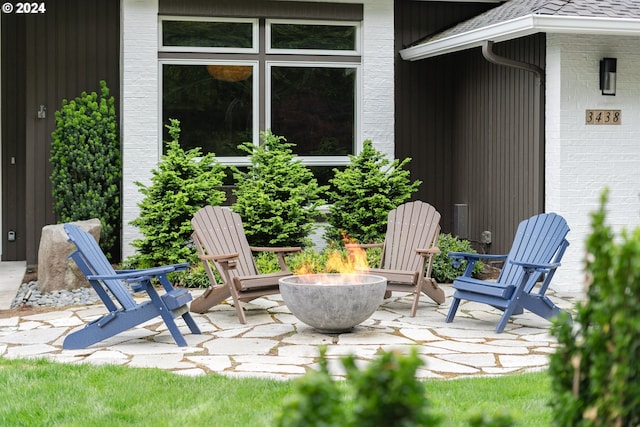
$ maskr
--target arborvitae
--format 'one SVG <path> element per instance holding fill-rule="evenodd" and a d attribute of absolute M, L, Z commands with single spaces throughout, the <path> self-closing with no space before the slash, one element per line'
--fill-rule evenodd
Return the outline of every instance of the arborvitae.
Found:
<path fill-rule="evenodd" d="M 162 157 L 157 169 L 152 171 L 151 185 L 147 186 L 139 182 L 135 183 L 145 197 L 139 204 L 141 215 L 130 223 L 138 228 L 144 238 L 133 240 L 132 244 L 137 250 L 136 254 L 128 261 L 139 268 L 147 268 L 160 265 L 187 262 L 197 262 L 196 251 L 190 243 L 190 237 L 193 232 L 190 221 L 196 211 L 207 205 L 220 205 L 226 199 L 225 194 L 220 188 L 225 175 L 224 168 L 215 158 L 213 153 L 202 156 L 200 148 L 196 148 L 186 151 L 179 144 L 180 124 L 178 120 L 170 119 L 170 124 L 166 125 L 172 140 L 166 143 L 166 152 Z"/>
<path fill-rule="evenodd" d="M 120 227 L 120 194 L 121 166 L 120 149 L 114 101 L 105 81 L 100 81 L 101 95 L 94 92 L 88 94 L 84 92 L 72 101 L 63 100 L 61 109 L 55 112 L 56 127 L 52 135 L 53 140 L 50 158 L 53 168 L 51 177 L 54 214 L 60 222 L 68 222 L 98 218 L 102 225 L 100 243 L 103 250 L 110 256 L 118 255 L 117 246 Z"/>
<path fill-rule="evenodd" d="M 334 178 L 330 180 L 333 188 L 328 192 L 329 204 L 328 228 L 325 233 L 325 239 L 332 241 L 340 241 L 344 235 L 361 243 L 372 243 L 384 241 L 388 213 L 410 198 L 412 193 L 416 192 L 422 181 L 417 180 L 411 183 L 409 170 L 403 169 L 412 159 L 396 160 L 391 161 L 380 152 L 374 149 L 371 141 L 366 140 L 363 145 L 363 149 L 358 156 L 350 156 L 350 162 L 344 170 L 334 169 Z"/>
<path fill-rule="evenodd" d="M 233 193 L 238 197 L 232 208 L 241 216 L 249 243 L 255 246 L 306 246 L 309 242 L 309 238 L 317 219 L 322 216 L 319 208 L 324 202 L 320 195 L 327 187 L 320 186 L 310 170 L 297 159 L 291 148 L 295 144 L 287 143 L 284 137 L 273 135 L 270 130 L 260 134 L 263 142 L 259 147 L 247 142 L 239 147 L 248 153 L 251 164 L 246 173 L 236 169 L 234 176 L 238 187 Z"/>

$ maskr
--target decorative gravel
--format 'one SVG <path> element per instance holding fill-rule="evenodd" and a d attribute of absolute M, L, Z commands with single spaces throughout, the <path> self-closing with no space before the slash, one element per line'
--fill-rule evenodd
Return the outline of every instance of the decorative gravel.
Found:
<path fill-rule="evenodd" d="M 72 305 L 83 305 L 94 304 L 100 300 L 94 290 L 88 287 L 71 290 L 60 290 L 49 293 L 41 293 L 38 289 L 38 284 L 35 280 L 31 282 L 22 284 L 19 289 L 16 296 L 11 304 L 11 308 L 15 308 L 24 305 L 39 307 L 60 307 Z"/>

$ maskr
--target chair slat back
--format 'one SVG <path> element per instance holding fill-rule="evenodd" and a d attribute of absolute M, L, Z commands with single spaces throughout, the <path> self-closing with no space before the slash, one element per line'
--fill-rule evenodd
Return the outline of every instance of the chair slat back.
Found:
<path fill-rule="evenodd" d="M 85 276 L 96 275 L 116 275 L 115 271 L 97 242 L 91 234 L 83 230 L 76 225 L 68 223 L 63 226 L 70 240 L 78 248 L 70 256 L 76 263 Z M 132 309 L 136 307 L 135 301 L 120 279 L 98 281 L 96 280 L 90 280 L 91 284 L 101 297 L 105 294 L 99 291 L 98 287 L 102 288 L 101 282 L 125 309 Z M 104 304 L 111 308 L 113 305 L 103 299 Z"/>
<path fill-rule="evenodd" d="M 196 235 L 206 254 L 211 255 L 238 253 L 239 257 L 235 269 L 230 270 L 232 277 L 257 275 L 258 273 L 250 246 L 247 240 L 240 215 L 226 208 L 207 206 L 197 211 L 191 221 L 192 226 Z M 214 262 L 218 270 L 222 271 L 220 266 Z"/>
<path fill-rule="evenodd" d="M 559 262 L 568 244 L 566 239 L 569 229 L 565 219 L 554 213 L 536 215 L 523 221 L 519 225 L 510 251 L 497 281 L 505 284 L 519 283 L 525 273 L 522 268 L 508 261 L 510 260 L 541 264 Z"/>
<path fill-rule="evenodd" d="M 416 249 L 427 249 L 436 245 L 440 229 L 440 214 L 433 206 L 421 201 L 408 202 L 389 212 L 386 237 L 383 249 L 383 253 L 380 267 L 384 269 L 413 271 L 417 271 L 422 267 L 423 258 L 416 253 Z"/>

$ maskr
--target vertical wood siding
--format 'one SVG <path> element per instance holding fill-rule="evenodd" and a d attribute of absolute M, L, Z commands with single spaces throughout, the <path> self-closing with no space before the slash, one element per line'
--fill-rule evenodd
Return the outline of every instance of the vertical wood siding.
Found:
<path fill-rule="evenodd" d="M 477 245 L 480 251 L 499 253 L 508 251 L 517 225 L 523 219 L 543 211 L 543 182 L 544 124 L 539 111 L 545 100 L 535 98 L 543 93 L 532 73 L 493 64 L 484 59 L 480 48 L 414 62 L 403 61 L 398 57 L 396 77 L 396 157 L 413 157 L 410 166 L 412 177 L 425 181 L 416 197 L 431 203 L 441 212 L 443 232 L 453 232 L 453 204 L 469 204 L 469 240 L 479 240 L 483 230 L 492 231 L 493 244 L 488 247 Z M 427 35 L 477 14 L 497 4 L 442 3 L 401 1 L 397 3 L 396 23 L 398 49 Z M 494 45 L 496 54 L 544 68 L 545 46 L 544 34 Z"/>
<path fill-rule="evenodd" d="M 24 94 L 24 117 L 21 124 L 18 120 L 14 126 L 25 128 L 24 141 L 16 141 L 26 146 L 26 156 L 22 166 L 26 174 L 24 192 L 26 196 L 25 209 L 26 260 L 28 264 L 36 264 L 41 230 L 44 225 L 55 223 L 50 177 L 52 168 L 49 159 L 51 144 L 51 134 L 55 127 L 55 111 L 59 109 L 63 99 L 72 99 L 84 92 L 99 91 L 99 80 L 105 80 L 117 101 L 119 94 L 119 36 L 120 2 L 111 0 L 84 1 L 80 0 L 57 0 L 47 3 L 47 13 L 30 15 L 24 21 L 24 51 L 17 53 L 23 56 L 26 87 Z M 38 119 L 36 114 L 41 104 L 47 108 L 47 119 Z"/>
<path fill-rule="evenodd" d="M 2 59 L 2 97 L 1 101 L 2 125 L 2 234 L 2 261 L 24 260 L 26 246 L 25 233 L 25 218 L 24 214 L 25 198 L 24 188 L 26 175 L 24 170 L 25 148 L 25 126 L 16 126 L 17 123 L 24 123 L 25 105 L 25 100 L 23 95 L 25 91 L 24 64 L 24 56 L 20 54 L 24 49 L 24 15 L 10 14 L 2 14 Z M 10 230 L 17 232 L 15 242 L 9 242 L 7 234 Z M 16 164 L 12 164 L 12 159 L 16 159 Z"/>

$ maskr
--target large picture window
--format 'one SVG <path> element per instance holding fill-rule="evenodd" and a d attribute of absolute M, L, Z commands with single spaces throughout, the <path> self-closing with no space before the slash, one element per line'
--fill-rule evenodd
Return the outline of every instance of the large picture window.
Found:
<path fill-rule="evenodd" d="M 160 67 L 162 90 L 161 120 L 164 126 L 171 117 L 181 121 L 181 144 L 186 148 L 201 147 L 204 152 L 214 152 L 221 163 L 247 165 L 246 153 L 237 148 L 243 141 L 259 144 L 259 131 L 269 129 L 295 145 L 294 150 L 305 163 L 324 176 L 329 168 L 348 164 L 348 154 L 356 154 L 359 129 L 360 42 L 360 22 L 351 22 L 253 19 L 161 17 Z"/>

